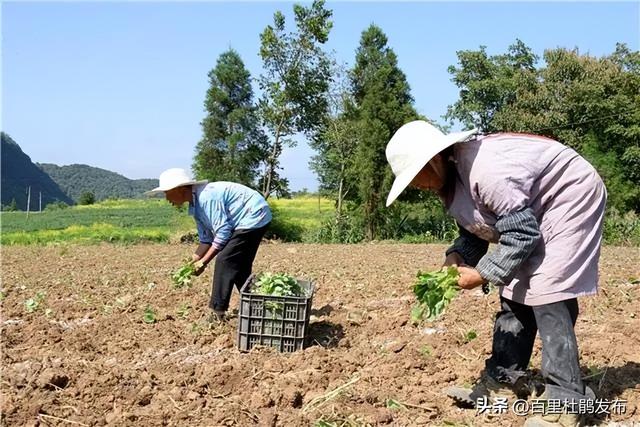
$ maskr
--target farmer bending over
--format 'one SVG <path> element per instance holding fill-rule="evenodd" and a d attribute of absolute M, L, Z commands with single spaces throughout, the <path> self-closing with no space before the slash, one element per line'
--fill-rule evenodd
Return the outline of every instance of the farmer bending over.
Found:
<path fill-rule="evenodd" d="M 511 397 L 522 390 L 537 331 L 542 339 L 542 374 L 545 379 L 544 399 L 579 402 L 594 398 L 593 393 L 582 381 L 574 326 L 578 315 L 577 297 L 597 294 L 598 265 L 607 192 L 596 170 L 574 150 L 548 138 L 525 134 L 503 133 L 484 135 L 469 131 L 446 135 L 425 121 L 414 121 L 404 125 L 395 133 L 386 148 L 386 157 L 396 177 L 387 199 L 388 207 L 408 185 L 435 192 L 458 223 L 460 235 L 446 252 L 445 264 L 458 266 L 460 288 L 471 289 L 489 282 L 499 287 L 501 308 L 495 319 L 492 353 L 480 378 L 473 388 L 451 387 L 446 393 L 460 403 L 473 406 L 479 398 Z M 582 421 L 578 413 L 544 414 L 528 419 L 525 426 L 576 426 Z M 497 244 L 495 249 L 488 253 L 489 242 Z"/>
<path fill-rule="evenodd" d="M 200 243 L 192 257 L 196 269 L 195 274 L 199 276 L 216 256 L 211 297 L 209 306 L 213 311 L 211 320 L 223 320 L 228 307 L 234 283 L 240 289 L 250 275 L 253 263 L 258 247 L 272 217 L 270 209 L 266 201 L 258 192 L 238 183 L 197 181 L 192 180 L 184 169 L 173 168 L 165 171 L 159 176 L 159 187 L 147 192 L 150 194 L 164 192 L 166 199 L 176 206 L 189 202 L 189 214 L 193 216 L 196 224 Z"/>

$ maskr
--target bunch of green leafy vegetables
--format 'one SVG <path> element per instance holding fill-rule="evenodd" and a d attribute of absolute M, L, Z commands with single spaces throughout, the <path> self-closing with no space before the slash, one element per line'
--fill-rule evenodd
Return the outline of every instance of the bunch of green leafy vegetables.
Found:
<path fill-rule="evenodd" d="M 195 267 L 193 261 L 188 260 L 177 270 L 172 274 L 172 280 L 175 288 L 181 288 L 186 286 L 190 286 L 192 277 L 195 273 Z"/>
<path fill-rule="evenodd" d="M 291 296 L 299 297 L 304 295 L 305 292 L 296 279 L 286 274 L 281 274 L 263 273 L 253 286 L 252 292 L 258 294 L 282 297 Z M 281 315 L 284 307 L 284 303 L 275 301 L 265 301 L 264 304 L 266 309 L 270 310 L 274 318 Z"/>
<path fill-rule="evenodd" d="M 304 290 L 300 285 L 296 279 L 286 274 L 281 274 L 263 273 L 255 283 L 253 289 L 254 293 L 259 294 L 277 296 L 300 296 L 304 295 Z"/>
<path fill-rule="evenodd" d="M 411 317 L 413 322 L 418 323 L 423 320 L 434 320 L 440 316 L 448 305 L 456 296 L 460 290 L 458 283 L 459 274 L 456 267 L 451 266 L 444 267 L 440 270 L 426 273 L 418 272 L 417 277 L 417 281 L 413 289 L 418 301 L 411 312 Z"/>

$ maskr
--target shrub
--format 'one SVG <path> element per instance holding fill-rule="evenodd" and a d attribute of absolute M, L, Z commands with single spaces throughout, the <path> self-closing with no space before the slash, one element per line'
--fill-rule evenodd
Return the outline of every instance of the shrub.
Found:
<path fill-rule="evenodd" d="M 13 198 L 11 202 L 9 204 L 2 206 L 2 211 L 11 212 L 16 211 L 18 210 L 17 205 L 15 198 Z"/>
<path fill-rule="evenodd" d="M 84 191 L 81 195 L 78 200 L 79 205 L 91 205 L 95 203 L 95 196 L 92 192 L 88 191 Z"/>
<path fill-rule="evenodd" d="M 636 245 L 640 245 L 640 219 L 635 212 L 630 211 L 623 215 L 615 208 L 611 208 L 605 217 L 603 232 L 604 243 L 611 244 Z"/>
<path fill-rule="evenodd" d="M 65 203 L 65 202 L 60 201 L 57 201 L 47 204 L 44 210 L 47 211 L 54 211 L 68 208 L 70 206 Z"/>
<path fill-rule="evenodd" d="M 272 220 L 265 234 L 265 238 L 270 239 L 277 239 L 286 242 L 297 242 L 301 241 L 305 230 L 302 226 L 291 221 L 286 220 L 278 209 L 271 205 Z"/>
<path fill-rule="evenodd" d="M 311 234 L 310 240 L 320 243 L 357 243 L 364 240 L 364 223 L 361 216 L 355 215 L 351 215 L 347 214 L 337 215 L 335 217 L 323 223 L 318 230 Z"/>

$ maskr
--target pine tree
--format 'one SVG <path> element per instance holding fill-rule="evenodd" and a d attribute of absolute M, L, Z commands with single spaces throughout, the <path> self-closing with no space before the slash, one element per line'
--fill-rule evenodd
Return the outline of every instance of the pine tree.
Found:
<path fill-rule="evenodd" d="M 381 229 L 385 221 L 385 200 L 394 178 L 393 174 L 386 160 L 385 150 L 388 142 L 395 131 L 405 123 L 419 117 L 413 107 L 413 100 L 405 75 L 398 66 L 396 54 L 387 45 L 387 37 L 379 27 L 372 25 L 363 32 L 356 56 L 356 63 L 352 73 L 352 89 L 356 107 L 350 113 L 351 119 L 358 123 L 358 141 L 352 175 L 356 177 L 358 199 L 360 203 L 366 227 L 365 236 L 369 239 L 381 237 Z"/>
<path fill-rule="evenodd" d="M 230 49 L 219 56 L 215 68 L 208 73 L 210 84 L 204 104 L 207 114 L 202 122 L 203 136 L 197 145 L 192 168 L 197 178 L 213 181 L 232 181 L 255 187 L 255 179 L 260 161 L 263 156 L 266 137 L 260 128 L 253 99 L 250 74 L 246 69 L 242 60 L 236 51 Z"/>

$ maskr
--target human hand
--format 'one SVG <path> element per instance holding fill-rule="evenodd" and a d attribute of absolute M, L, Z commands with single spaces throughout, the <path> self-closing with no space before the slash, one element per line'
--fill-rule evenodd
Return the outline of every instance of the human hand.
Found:
<path fill-rule="evenodd" d="M 193 262 L 194 270 L 194 275 L 197 276 L 201 275 L 204 271 L 205 270 L 207 265 L 204 261 L 200 260 Z"/>
<path fill-rule="evenodd" d="M 466 266 L 458 266 L 457 268 L 460 275 L 458 280 L 458 284 L 461 288 L 469 290 L 488 282 L 484 279 L 483 279 L 479 272 L 474 268 Z"/>

